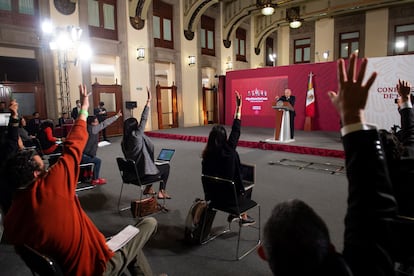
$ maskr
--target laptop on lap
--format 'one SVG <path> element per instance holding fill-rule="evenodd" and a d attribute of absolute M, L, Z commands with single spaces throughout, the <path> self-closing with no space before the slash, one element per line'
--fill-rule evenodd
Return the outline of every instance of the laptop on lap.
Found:
<path fill-rule="evenodd" d="M 175 149 L 161 149 L 160 153 L 159 154 L 154 163 L 157 165 L 168 164 L 171 160 L 175 152 Z"/>

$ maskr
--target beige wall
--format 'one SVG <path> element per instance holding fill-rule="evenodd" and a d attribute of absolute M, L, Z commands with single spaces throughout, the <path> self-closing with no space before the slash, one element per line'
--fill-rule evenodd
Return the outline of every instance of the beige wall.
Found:
<path fill-rule="evenodd" d="M 290 31 L 288 26 L 283 26 L 278 29 L 278 33 L 277 38 L 278 36 L 277 45 L 277 50 L 278 48 L 277 57 L 277 66 L 289 65 L 289 47 L 290 35 L 289 31 Z"/>
<path fill-rule="evenodd" d="M 150 56 L 150 52 L 148 40 L 148 24 L 146 24 L 142 30 L 137 30 L 132 27 L 128 19 L 127 28 L 127 37 L 128 51 L 127 55 L 128 65 L 129 83 L 130 91 L 123 90 L 123 101 L 137 101 L 137 107 L 133 112 L 134 117 L 139 119 L 147 99 L 147 93 L 146 89 L 147 87 L 151 90 L 152 99 L 150 109 L 150 114 L 153 114 L 154 110 L 156 110 L 156 102 L 155 83 L 150 83 L 150 74 L 149 72 L 150 68 L 149 64 Z M 141 48 L 142 46 L 145 50 L 145 56 L 144 60 L 136 60 L 136 54 L 137 48 Z M 146 130 L 153 129 L 152 120 L 147 120 Z M 129 18 L 129 11 L 126 10 L 125 18 Z"/>
<path fill-rule="evenodd" d="M 328 38 L 334 38 L 334 20 L 330 18 L 326 19 L 322 19 L 315 22 L 315 62 L 321 62 L 332 61 L 334 58 L 333 51 L 334 47 L 334 43 L 333 39 L 325 39 Z M 324 59 L 323 54 L 325 51 L 329 51 L 329 55 L 327 59 Z"/>
<path fill-rule="evenodd" d="M 366 13 L 366 21 L 365 44 L 365 57 L 382 57 L 387 56 L 388 30 L 388 9 L 379 9 L 381 10 L 370 11 Z"/>
<path fill-rule="evenodd" d="M 190 41 L 185 38 L 183 32 L 180 32 L 181 42 L 181 60 L 182 82 L 182 108 L 184 120 L 184 127 L 199 126 L 202 118 L 202 97 L 200 97 L 201 83 L 201 72 L 199 60 L 196 60 L 196 65 L 189 66 L 188 61 L 188 56 L 197 56 L 198 50 L 198 36 L 196 31 L 194 38 Z M 184 16 L 180 16 L 180 23 L 181 25 L 180 30 L 184 30 L 183 21 Z M 181 5 L 183 5 L 182 0 L 181 1 Z"/>

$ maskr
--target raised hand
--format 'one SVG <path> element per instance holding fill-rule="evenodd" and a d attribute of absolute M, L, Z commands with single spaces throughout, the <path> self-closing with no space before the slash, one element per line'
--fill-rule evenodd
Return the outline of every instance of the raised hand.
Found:
<path fill-rule="evenodd" d="M 118 117 L 121 117 L 122 115 L 122 111 L 120 109 L 117 114 Z"/>
<path fill-rule="evenodd" d="M 344 126 L 350 124 L 363 122 L 363 113 L 368 97 L 368 92 L 374 81 L 377 75 L 376 72 L 372 73 L 365 85 L 362 84 L 366 70 L 367 62 L 366 58 L 363 59 L 357 76 L 357 57 L 355 53 L 350 56 L 348 70 L 345 69 L 345 63 L 343 59 L 338 59 L 338 68 L 339 90 L 337 93 L 333 91 L 329 91 L 328 94 L 332 102 L 340 114 L 342 122 Z"/>
<path fill-rule="evenodd" d="M 241 108 L 242 104 L 242 102 L 240 94 L 238 91 L 235 91 L 236 99 L 236 107 L 237 107 Z"/>
<path fill-rule="evenodd" d="M 87 111 L 89 107 L 89 98 L 88 98 L 90 94 L 88 94 L 87 90 L 86 85 L 82 84 L 84 85 L 79 85 L 79 91 L 81 95 L 81 110 L 83 110 Z"/>
<path fill-rule="evenodd" d="M 9 110 L 11 111 L 11 115 L 12 117 L 17 119 L 18 117 L 18 105 L 17 101 L 13 99 L 12 101 L 11 99 L 9 106 Z"/>
<path fill-rule="evenodd" d="M 146 87 L 147 93 L 147 101 L 151 101 L 151 94 L 148 87 Z"/>
<path fill-rule="evenodd" d="M 397 89 L 397 91 L 401 98 L 401 102 L 406 102 L 408 101 L 411 90 L 411 85 L 408 81 L 400 80 L 399 81 L 396 87 Z"/>

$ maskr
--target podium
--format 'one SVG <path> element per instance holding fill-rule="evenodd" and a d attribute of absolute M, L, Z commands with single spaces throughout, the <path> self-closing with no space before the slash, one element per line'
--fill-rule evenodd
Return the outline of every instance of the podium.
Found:
<path fill-rule="evenodd" d="M 275 106 L 272 106 L 273 110 L 274 108 L 276 112 L 275 124 L 274 141 L 279 142 L 290 142 L 294 140 L 292 138 L 291 140 L 290 125 L 290 112 L 288 111 L 292 111 L 294 110 L 292 106 L 289 102 L 278 101 Z"/>

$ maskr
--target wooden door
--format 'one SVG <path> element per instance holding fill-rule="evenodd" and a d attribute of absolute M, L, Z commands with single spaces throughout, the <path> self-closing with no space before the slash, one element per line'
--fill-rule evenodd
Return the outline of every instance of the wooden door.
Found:
<path fill-rule="evenodd" d="M 203 91 L 203 117 L 204 125 L 210 124 L 214 124 L 218 123 L 218 104 L 217 89 L 215 88 L 208 88 L 203 86 L 202 93 Z"/>
<path fill-rule="evenodd" d="M 220 75 L 219 77 L 219 81 L 217 94 L 218 100 L 218 116 L 219 124 L 225 124 L 225 111 L 226 113 L 225 106 L 225 96 L 224 98 L 225 93 L 226 81 L 226 76 L 224 75 Z"/>
<path fill-rule="evenodd" d="M 174 84 L 174 82 L 172 86 L 162 86 L 157 82 L 156 91 L 157 101 L 158 123 L 158 129 L 173 128 L 178 128 L 178 119 L 177 96 L 177 88 Z"/>
<path fill-rule="evenodd" d="M 48 118 L 45 102 L 45 94 L 44 87 L 43 83 L 34 82 L 26 83 L 6 82 L 0 83 L 0 101 L 5 101 L 8 107 L 11 98 L 16 99 L 19 104 L 19 115 L 27 118 L 31 118 L 33 113 L 36 111 L 40 113 L 40 118 L 44 119 Z"/>
<path fill-rule="evenodd" d="M 107 111 L 107 118 L 114 116 L 120 109 L 124 115 L 123 109 L 122 86 L 117 84 L 111 85 L 101 85 L 98 83 L 92 84 L 93 100 L 93 108 L 97 108 L 100 102 L 104 102 L 104 106 Z M 124 119 L 120 118 L 112 124 L 106 128 L 106 132 L 107 136 L 118 136 L 123 134 L 123 120 Z"/>

